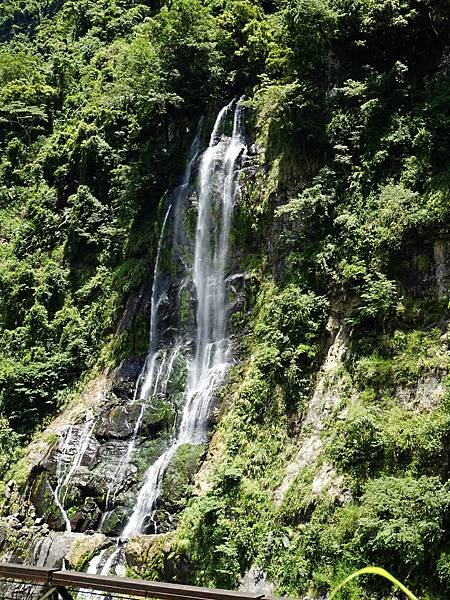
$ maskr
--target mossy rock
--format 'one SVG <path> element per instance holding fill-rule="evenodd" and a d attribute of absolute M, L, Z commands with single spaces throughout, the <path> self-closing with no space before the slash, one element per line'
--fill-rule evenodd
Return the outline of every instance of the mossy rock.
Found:
<path fill-rule="evenodd" d="M 179 304 L 180 315 L 181 321 L 184 323 L 188 321 L 191 315 L 191 291 L 186 287 L 180 291 L 179 300 L 180 306 Z"/>
<path fill-rule="evenodd" d="M 74 531 L 81 532 L 92 529 L 95 529 L 101 517 L 101 512 L 93 497 L 87 497 L 80 508 L 74 507 L 68 510 L 68 514 L 73 532 Z"/>
<path fill-rule="evenodd" d="M 65 526 L 63 517 L 59 508 L 55 502 L 53 491 L 48 479 L 48 474 L 46 471 L 42 471 L 35 478 L 31 487 L 30 497 L 31 501 L 35 507 L 37 516 L 44 518 L 51 528 L 55 530 L 63 530 Z"/>
<path fill-rule="evenodd" d="M 135 536 L 130 539 L 125 547 L 125 552 L 127 567 L 127 575 L 134 578 L 171 582 L 186 583 L 190 580 L 190 570 L 189 566 L 185 560 L 178 557 L 174 546 L 175 536 L 173 532 L 157 535 L 141 535 Z"/>
<path fill-rule="evenodd" d="M 170 429 L 173 425 L 175 415 L 172 404 L 166 400 L 161 396 L 155 395 L 149 399 L 140 430 L 140 435 L 143 437 L 154 437 L 164 430 Z"/>
<path fill-rule="evenodd" d="M 69 484 L 68 488 L 65 494 L 64 501 L 64 509 L 67 511 L 74 508 L 78 507 L 83 504 L 83 497 L 82 493 L 80 489 L 74 485 Z M 84 497 L 88 495 L 84 494 Z"/>
<path fill-rule="evenodd" d="M 30 478 L 30 473 L 33 469 L 28 456 L 26 456 L 21 458 L 18 462 L 13 465 L 9 471 L 5 474 L 4 479 L 6 481 L 11 480 L 15 481 L 19 489 L 23 491 L 25 489 Z"/>
<path fill-rule="evenodd" d="M 185 218 L 184 223 L 184 227 L 186 234 L 192 238 L 195 236 L 196 229 L 197 225 L 197 220 L 198 214 L 195 206 L 191 205 L 188 209 Z"/>
<path fill-rule="evenodd" d="M 167 385 L 167 394 L 170 398 L 171 403 L 179 409 L 182 406 L 184 398 L 184 393 L 186 382 L 188 366 L 186 357 L 180 356 L 174 364 L 170 378 Z"/>
<path fill-rule="evenodd" d="M 192 494 L 192 490 L 194 482 L 194 476 L 198 472 L 205 449 L 203 445 L 197 445 L 183 444 L 176 452 L 169 465 L 165 474 L 160 496 L 157 502 L 157 508 L 162 517 L 164 512 L 172 517 L 180 512 L 186 505 L 188 500 Z"/>
<path fill-rule="evenodd" d="M 23 528 L 18 530 L 12 529 L 8 526 L 2 526 L 1 539 L 2 552 L 7 551 L 8 562 L 31 564 L 33 559 L 33 555 L 36 545 L 42 538 L 39 533 Z"/>
<path fill-rule="evenodd" d="M 136 482 L 140 482 L 145 472 L 153 462 L 157 459 L 167 446 L 169 443 L 169 437 L 167 434 L 166 436 L 148 440 L 145 441 L 138 447 L 132 460 L 137 470 L 135 477 Z"/>
<path fill-rule="evenodd" d="M 108 512 L 105 518 L 101 528 L 101 532 L 109 536 L 119 536 L 124 526 L 129 515 L 129 511 L 123 506 L 119 506 Z"/>
<path fill-rule="evenodd" d="M 80 536 L 72 545 L 65 557 L 71 568 L 78 571 L 83 570 L 98 550 L 104 546 L 107 539 L 104 535 L 97 533 L 96 534 L 87 536 Z"/>

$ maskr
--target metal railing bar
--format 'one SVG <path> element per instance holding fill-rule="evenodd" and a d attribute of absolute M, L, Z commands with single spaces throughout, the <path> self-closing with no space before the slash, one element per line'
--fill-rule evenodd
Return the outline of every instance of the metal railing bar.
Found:
<path fill-rule="evenodd" d="M 58 569 L 52 569 L 40 567 L 36 567 L 25 565 L 19 565 L 11 563 L 0 563 L 0 578 L 15 579 L 23 580 L 43 584 L 47 584 L 52 573 L 58 571 Z"/>
<path fill-rule="evenodd" d="M 90 587 L 95 590 L 108 590 L 113 588 L 118 592 L 129 592 L 146 597 L 162 598 L 161 600 L 177 600 L 188 598 L 195 600 L 235 600 L 239 599 L 246 600 L 260 600 L 265 595 L 217 589 L 212 589 L 186 585 L 137 580 L 115 576 L 95 575 L 71 571 L 53 571 L 51 575 L 51 582 L 55 584 L 77 587 Z"/>
<path fill-rule="evenodd" d="M 109 592 L 109 594 L 123 594 L 133 597 L 157 598 L 159 600 L 260 600 L 264 599 L 264 594 L 258 594 L 200 587 L 195 586 L 138 580 L 114 576 L 98 575 L 72 571 L 63 571 L 54 568 L 34 567 L 24 565 L 8 563 L 0 563 L 0 578 L 22 582 L 29 582 L 34 585 L 49 585 L 53 588 L 59 587 L 63 589 L 72 588 L 86 590 L 90 592 L 99 591 Z"/>

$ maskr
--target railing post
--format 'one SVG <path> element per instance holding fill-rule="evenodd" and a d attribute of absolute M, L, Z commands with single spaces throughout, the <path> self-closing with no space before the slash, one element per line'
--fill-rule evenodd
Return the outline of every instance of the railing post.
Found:
<path fill-rule="evenodd" d="M 56 586 L 56 590 L 60 597 L 64 600 L 74 600 L 74 598 L 72 595 L 66 588 L 58 586 L 57 588 Z"/>

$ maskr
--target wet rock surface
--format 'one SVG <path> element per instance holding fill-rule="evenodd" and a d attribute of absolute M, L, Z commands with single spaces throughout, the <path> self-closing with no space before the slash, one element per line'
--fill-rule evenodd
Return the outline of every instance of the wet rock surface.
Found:
<path fill-rule="evenodd" d="M 119 535 L 132 509 L 138 486 L 147 468 L 160 454 L 167 443 L 178 413 L 177 406 L 161 394 L 150 397 L 143 406 L 140 402 L 133 402 L 135 381 L 143 362 L 135 359 L 126 362 L 111 374 L 110 385 L 103 397 L 102 406 L 98 407 L 95 417 L 91 416 L 92 426 L 87 421 L 72 425 L 64 424 L 57 438 L 49 448 L 30 477 L 30 498 L 36 509 L 37 516 L 45 521 L 50 529 L 63 532 L 68 526 L 56 498 L 56 494 L 64 510 L 73 532 L 83 532 L 97 529 L 104 515 L 102 526 L 104 532 L 110 535 Z M 135 450 L 126 465 L 124 461 L 132 437 L 135 436 Z M 173 520 L 166 510 L 164 529 L 173 528 Z M 142 412 L 142 420 L 137 436 L 134 428 Z"/>
<path fill-rule="evenodd" d="M 102 532 L 109 536 L 114 537 L 119 537 L 121 533 L 123 528 L 123 524 L 126 520 L 130 513 L 131 509 L 124 506 L 119 505 L 107 512 L 104 517 L 102 525 Z"/>
<path fill-rule="evenodd" d="M 185 558 L 179 557 L 175 558 L 172 544 L 174 537 L 172 532 L 167 534 L 149 535 L 138 535 L 131 538 L 125 546 L 125 553 L 128 569 L 131 575 L 142 578 L 155 579 L 168 582 L 174 581 L 181 584 L 188 583 L 189 579 L 190 568 L 189 564 Z"/>
<path fill-rule="evenodd" d="M 127 405 L 117 405 L 113 406 L 106 412 L 101 415 L 96 425 L 94 433 L 96 437 L 102 440 L 120 439 L 125 440 L 129 438 L 133 434 L 135 422 L 138 418 L 141 408 L 139 404 Z"/>
<path fill-rule="evenodd" d="M 422 244 L 419 251 L 416 247 L 411 248 L 408 258 L 401 261 L 395 267 L 398 272 L 399 278 L 405 290 L 413 297 L 418 298 L 431 297 L 444 298 L 448 295 L 448 291 L 450 287 L 450 240 L 447 233 L 441 232 L 434 242 L 427 241 Z"/>
<path fill-rule="evenodd" d="M 136 381 L 143 366 L 143 359 L 134 357 L 123 360 L 119 367 L 112 371 L 110 376 L 111 384 L 111 392 L 118 397 L 123 399 L 132 400 Z"/>
<path fill-rule="evenodd" d="M 65 526 L 63 518 L 59 509 L 55 503 L 53 489 L 49 480 L 50 474 L 46 471 L 42 471 L 33 481 L 30 492 L 30 498 L 36 510 L 36 514 L 53 529 L 57 530 L 63 530 Z"/>
<path fill-rule="evenodd" d="M 156 521 L 158 524 L 158 532 L 163 533 L 172 530 L 178 522 L 179 516 L 181 512 L 186 506 L 189 499 L 193 495 L 195 480 L 195 475 L 198 471 L 206 451 L 206 447 L 201 445 L 195 445 L 185 444 L 180 447 L 170 463 L 166 472 L 160 495 L 156 503 Z"/>
<path fill-rule="evenodd" d="M 97 529 L 106 504 L 109 487 L 114 483 L 113 514 L 108 515 L 106 528 L 111 534 L 119 531 L 131 508 L 132 498 L 139 480 L 150 461 L 159 453 L 164 440 L 164 433 L 172 427 L 175 417 L 174 406 L 164 398 L 156 396 L 143 407 L 139 402 L 133 403 L 135 385 L 143 363 L 141 359 L 133 358 L 125 361 L 106 378 L 95 412 L 89 409 L 77 415 L 75 424 L 61 419 L 59 428 L 54 427 L 46 445 L 41 447 L 36 455 L 36 462 L 30 470 L 29 493 L 38 518 L 42 518 L 50 529 L 61 532 L 68 527 L 56 498 L 57 494 L 73 532 L 80 532 Z M 128 448 L 130 438 L 135 434 L 135 425 L 142 410 L 144 414 L 141 430 L 136 441 L 136 452 L 119 478 L 117 474 Z"/>
<path fill-rule="evenodd" d="M 450 238 L 447 236 L 435 241 L 433 249 L 435 270 L 436 287 L 437 293 L 439 298 L 445 298 L 448 296 L 448 292 L 450 288 Z"/>
<path fill-rule="evenodd" d="M 102 513 L 96 501 L 93 497 L 86 497 L 82 506 L 76 508 L 69 513 L 71 526 L 74 531 L 80 531 L 95 530 L 97 527 L 100 521 Z"/>

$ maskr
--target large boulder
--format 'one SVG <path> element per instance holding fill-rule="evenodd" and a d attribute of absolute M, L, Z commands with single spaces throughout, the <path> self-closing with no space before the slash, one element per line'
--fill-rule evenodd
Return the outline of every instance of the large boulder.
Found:
<path fill-rule="evenodd" d="M 174 531 L 166 534 L 158 535 L 138 535 L 131 538 L 127 543 L 125 547 L 125 553 L 128 575 L 134 577 L 152 580 L 166 581 L 167 582 L 174 581 L 178 583 L 188 583 L 190 570 L 189 566 L 185 558 L 178 556 L 173 543 L 175 539 Z"/>

